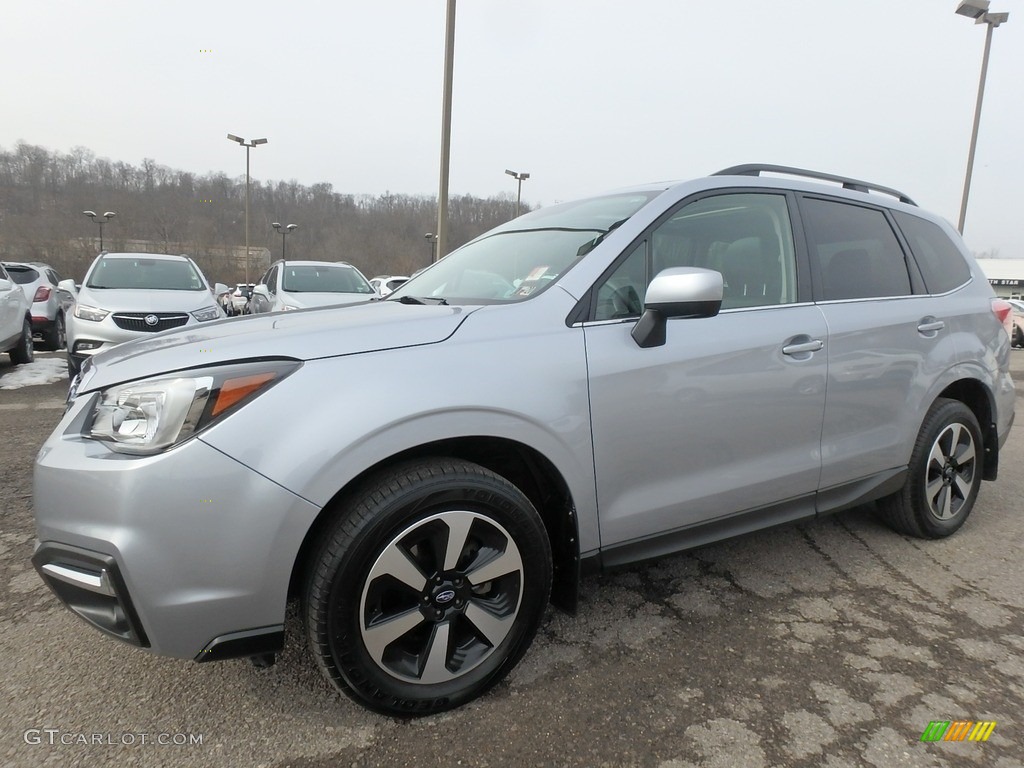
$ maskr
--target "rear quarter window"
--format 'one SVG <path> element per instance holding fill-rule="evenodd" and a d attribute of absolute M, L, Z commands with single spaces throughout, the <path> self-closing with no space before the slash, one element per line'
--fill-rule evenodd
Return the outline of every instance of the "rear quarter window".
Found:
<path fill-rule="evenodd" d="M 902 231 L 921 270 L 928 292 L 934 294 L 946 293 L 966 283 L 970 278 L 970 270 L 962 254 L 946 233 L 936 223 L 902 212 L 893 212 L 897 224 Z"/>

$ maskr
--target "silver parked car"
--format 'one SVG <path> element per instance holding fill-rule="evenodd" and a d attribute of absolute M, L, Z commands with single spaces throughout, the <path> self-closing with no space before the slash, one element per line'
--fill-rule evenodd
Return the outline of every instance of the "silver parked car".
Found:
<path fill-rule="evenodd" d="M 75 297 L 76 302 L 67 322 L 68 370 L 72 377 L 79 371 L 85 359 L 111 346 L 173 328 L 190 327 L 226 316 L 213 297 L 228 290 L 220 282 L 211 287 L 194 261 L 186 256 L 142 253 L 104 253 L 94 259 L 79 290 L 71 279 L 62 281 L 59 287 Z"/>
<path fill-rule="evenodd" d="M 743 166 L 684 183 L 649 185 L 531 212 L 470 242 L 376 303 L 205 325 L 128 344 L 94 357 L 71 387 L 67 412 L 38 455 L 35 474 L 36 568 L 61 601 L 101 631 L 152 652 L 202 662 L 245 655 L 269 662 L 284 643 L 286 602 L 301 599 L 305 634 L 324 674 L 337 687 L 373 710 L 402 715 L 426 714 L 464 704 L 496 684 L 526 652 L 548 602 L 573 610 L 581 574 L 875 501 L 894 529 L 923 538 L 948 537 L 968 520 L 983 480 L 994 480 L 1015 411 L 1010 369 L 1009 306 L 995 295 L 953 228 L 897 192 L 859 181 L 785 169 L 813 180 L 761 176 L 775 166 Z"/>
<path fill-rule="evenodd" d="M 0 265 L 0 353 L 9 352 L 12 363 L 17 364 L 31 363 L 34 359 L 34 353 L 31 306 L 20 286 L 13 280 L 1 263 Z"/>
<path fill-rule="evenodd" d="M 36 262 L 4 262 L 4 266 L 11 278 L 20 285 L 31 306 L 31 314 L 33 335 L 38 336 L 48 350 L 59 350 L 65 346 L 66 337 L 65 330 L 67 313 L 73 303 L 67 293 L 57 288 L 63 278 L 49 265 Z"/>
<path fill-rule="evenodd" d="M 248 304 L 248 314 L 256 314 L 328 306 L 333 306 L 364 302 L 379 296 L 376 291 L 357 268 L 344 262 L 296 261 L 274 262 L 252 291 Z"/>

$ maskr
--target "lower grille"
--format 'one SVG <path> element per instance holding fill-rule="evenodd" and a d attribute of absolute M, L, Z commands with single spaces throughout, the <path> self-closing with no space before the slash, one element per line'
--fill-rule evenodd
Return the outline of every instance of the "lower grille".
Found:
<path fill-rule="evenodd" d="M 120 329 L 143 332 L 157 332 L 185 325 L 188 321 L 188 315 L 180 313 L 116 313 L 111 316 L 114 322 Z"/>

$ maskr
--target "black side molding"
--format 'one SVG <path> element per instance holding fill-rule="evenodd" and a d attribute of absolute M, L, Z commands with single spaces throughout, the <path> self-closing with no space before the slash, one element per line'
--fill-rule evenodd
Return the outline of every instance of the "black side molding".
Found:
<path fill-rule="evenodd" d="M 210 641 L 194 660 L 200 663 L 235 658 L 258 656 L 277 653 L 283 649 L 284 641 L 284 625 L 274 625 L 265 627 L 231 633 L 219 636 Z"/>

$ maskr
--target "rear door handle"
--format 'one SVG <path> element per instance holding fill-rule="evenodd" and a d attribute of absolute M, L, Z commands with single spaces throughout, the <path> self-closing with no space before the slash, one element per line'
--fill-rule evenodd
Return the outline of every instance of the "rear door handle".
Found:
<path fill-rule="evenodd" d="M 918 332 L 924 334 L 932 333 L 933 334 L 944 329 L 945 325 L 944 321 L 938 320 L 932 317 L 922 319 L 917 328 Z"/>
<path fill-rule="evenodd" d="M 783 354 L 788 355 L 796 355 L 819 351 L 823 348 L 824 344 L 822 340 L 812 340 L 805 342 L 785 345 L 782 349 Z"/>

